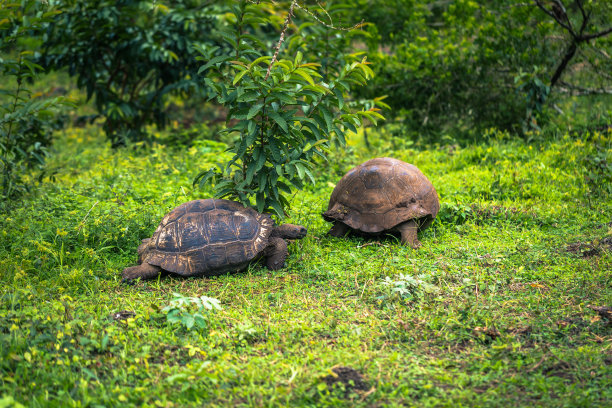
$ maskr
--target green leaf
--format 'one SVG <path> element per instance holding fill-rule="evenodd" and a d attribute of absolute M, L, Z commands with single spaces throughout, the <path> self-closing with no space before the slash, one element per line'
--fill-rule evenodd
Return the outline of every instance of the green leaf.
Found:
<path fill-rule="evenodd" d="M 335 96 L 337 97 L 338 101 L 338 108 L 341 109 L 343 108 L 344 104 L 344 100 L 342 92 L 337 88 L 333 88 L 332 90 Z"/>
<path fill-rule="evenodd" d="M 250 108 L 246 118 L 249 120 L 256 116 L 261 110 L 263 107 L 264 106 L 263 103 L 259 103 L 259 104 L 254 105 Z"/>
<path fill-rule="evenodd" d="M 257 205 L 257 211 L 261 213 L 263 212 L 263 211 L 266 207 L 266 199 L 263 193 L 260 192 L 255 195 L 255 201 Z"/>
<path fill-rule="evenodd" d="M 253 61 L 249 66 L 249 70 L 251 70 L 260 63 L 265 61 L 268 66 L 271 61 L 272 57 L 268 56 L 262 56 Z"/>
<path fill-rule="evenodd" d="M 295 70 L 294 73 L 297 74 L 306 80 L 310 85 L 314 86 L 316 84 L 315 83 L 312 77 L 307 73 L 305 69 L 303 69 L 299 68 Z"/>
<path fill-rule="evenodd" d="M 234 77 L 232 84 L 235 85 L 240 81 L 245 74 L 249 73 L 249 71 L 248 70 L 244 70 L 240 72 Z"/>
<path fill-rule="evenodd" d="M 277 113 L 273 111 L 269 111 L 271 112 L 268 112 L 268 116 L 274 120 L 283 130 L 284 132 L 288 132 L 288 127 L 287 123 L 284 118 Z"/>
<path fill-rule="evenodd" d="M 322 114 L 325 120 L 326 126 L 327 124 L 327 131 L 330 132 L 332 131 L 333 123 L 332 115 L 331 114 L 327 107 L 321 104 L 318 108 L 319 110 Z"/>
<path fill-rule="evenodd" d="M 294 164 L 298 173 L 298 177 L 301 179 L 303 179 L 305 174 L 305 169 L 304 165 L 300 162 L 295 162 Z"/>
<path fill-rule="evenodd" d="M 212 66 L 218 63 L 227 61 L 231 59 L 231 57 L 229 56 L 219 56 L 212 58 L 208 63 L 198 69 L 198 74 L 200 74 L 205 71 Z"/>

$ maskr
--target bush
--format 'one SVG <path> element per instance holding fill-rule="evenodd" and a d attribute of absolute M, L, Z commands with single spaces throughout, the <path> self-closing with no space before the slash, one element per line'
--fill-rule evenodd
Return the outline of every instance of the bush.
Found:
<path fill-rule="evenodd" d="M 41 64 L 52 69 L 67 69 L 71 76 L 76 76 L 78 86 L 86 90 L 88 98 L 95 97 L 96 110 L 105 118 L 104 129 L 114 146 L 145 139 L 144 126 L 153 123 L 160 127 L 166 126 L 167 120 L 165 105 L 168 94 L 204 94 L 205 90 L 197 79 L 196 72 L 200 65 L 192 46 L 211 44 L 210 33 L 215 24 L 215 18 L 211 8 L 192 0 L 179 0 L 165 3 L 140 0 L 83 0 L 71 1 L 60 1 L 58 7 L 62 10 L 47 27 Z"/>

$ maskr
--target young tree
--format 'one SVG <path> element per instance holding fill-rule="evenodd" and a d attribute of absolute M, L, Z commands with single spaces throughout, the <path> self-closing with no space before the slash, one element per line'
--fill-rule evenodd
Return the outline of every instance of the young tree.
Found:
<path fill-rule="evenodd" d="M 292 192 L 292 188 L 302 189 L 306 180 L 315 181 L 312 172 L 315 155 L 324 158 L 333 140 L 343 146 L 345 142 L 344 133 L 348 130 L 355 132 L 365 118 L 375 121 L 383 118 L 376 108 L 352 113 L 346 101 L 352 85 L 364 85 L 373 73 L 366 58 L 345 57 L 351 61 L 326 76 L 321 74 L 321 64 L 317 61 L 306 61 L 302 50 L 295 50 L 294 55 L 286 55 L 282 47 L 297 32 L 292 23 L 295 14 L 304 7 L 294 0 L 283 7 L 279 4 L 262 2 L 256 4 L 240 0 L 228 15 L 228 28 L 219 32 L 234 51 L 228 56 L 217 48 L 199 49 L 208 62 L 199 70 L 206 73 L 205 83 L 214 91 L 217 101 L 228 109 L 226 133 L 236 136 L 234 144 L 230 148 L 234 155 L 230 161 L 201 173 L 193 183 L 205 184 L 210 180 L 216 180 L 215 191 L 217 197 L 231 197 L 247 205 L 254 205 L 260 212 L 271 211 L 282 218 L 290 204 L 286 196 Z M 273 21 L 266 10 L 278 11 L 280 7 L 284 12 L 283 24 L 273 53 L 268 55 L 268 49 L 255 34 L 257 29 L 272 26 Z"/>

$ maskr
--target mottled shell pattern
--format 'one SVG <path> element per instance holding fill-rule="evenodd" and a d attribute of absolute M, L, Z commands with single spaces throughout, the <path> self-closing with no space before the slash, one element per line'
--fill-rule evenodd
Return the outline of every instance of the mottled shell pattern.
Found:
<path fill-rule="evenodd" d="M 427 178 L 416 166 L 391 158 L 377 158 L 365 162 L 349 171 L 338 183 L 332 193 L 327 211 L 322 216 L 328 221 L 339 221 L 356 230 L 368 233 L 377 233 L 391 229 L 404 222 L 414 220 L 418 222 L 420 230 L 427 228 L 436 216 L 440 207 L 437 193 L 431 182 Z"/>
<path fill-rule="evenodd" d="M 182 204 L 166 215 L 153 235 L 143 256 L 143 261 L 158 266 L 167 271 L 185 276 L 208 275 L 216 275 L 242 269 L 262 252 L 267 245 L 274 223 L 268 214 L 261 214 L 234 201 L 218 199 L 193 200 Z"/>

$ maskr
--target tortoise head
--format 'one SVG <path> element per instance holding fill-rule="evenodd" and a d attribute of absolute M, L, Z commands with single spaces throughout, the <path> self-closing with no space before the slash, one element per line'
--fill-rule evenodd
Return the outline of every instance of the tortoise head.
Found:
<path fill-rule="evenodd" d="M 285 224 L 278 226 L 276 226 L 272 232 L 271 237 L 279 237 L 285 239 L 301 239 L 305 237 L 307 233 L 307 229 L 303 226 L 291 224 Z"/>

